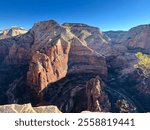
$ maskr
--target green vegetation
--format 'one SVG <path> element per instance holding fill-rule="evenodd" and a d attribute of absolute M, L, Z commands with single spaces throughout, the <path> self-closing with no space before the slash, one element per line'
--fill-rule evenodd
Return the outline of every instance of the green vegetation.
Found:
<path fill-rule="evenodd" d="M 133 66 L 136 68 L 137 68 L 141 69 L 145 77 L 149 77 L 150 75 L 150 59 L 149 55 L 141 53 L 142 52 L 138 52 L 137 54 L 136 52 L 136 56 L 138 59 L 138 63 Z"/>

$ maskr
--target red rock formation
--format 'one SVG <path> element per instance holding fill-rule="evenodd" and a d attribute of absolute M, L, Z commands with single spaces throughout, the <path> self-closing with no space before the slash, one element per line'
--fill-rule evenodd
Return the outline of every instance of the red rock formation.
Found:
<path fill-rule="evenodd" d="M 31 30 L 31 32 L 34 36 L 34 42 L 31 49 L 32 55 L 27 76 L 27 80 L 28 86 L 34 87 L 39 92 L 45 88 L 49 84 L 59 80 L 60 79 L 66 76 L 66 74 L 84 72 L 95 72 L 106 76 L 107 72 L 107 69 L 105 60 L 100 54 L 96 52 L 86 45 L 77 37 L 66 27 L 64 27 L 58 24 L 54 21 L 45 21 L 47 22 L 42 22 L 35 24 Z"/>
<path fill-rule="evenodd" d="M 56 44 L 51 48 L 49 48 L 49 52 L 47 55 L 43 53 L 38 52 L 34 53 L 32 57 L 32 60 L 30 61 L 29 70 L 27 74 L 27 82 L 29 86 L 34 87 L 37 92 L 39 92 L 45 88 L 50 83 L 52 83 L 66 76 L 68 68 L 68 64 L 67 66 L 68 60 L 68 55 L 70 47 L 70 44 L 66 44 L 61 41 L 62 40 L 58 40 Z"/>
<path fill-rule="evenodd" d="M 103 82 L 99 80 L 101 79 L 98 77 L 95 78 L 92 78 L 91 80 L 87 82 L 86 88 L 87 102 L 87 110 L 90 111 L 94 112 L 99 111 L 99 112 L 102 111 L 110 111 L 111 105 L 109 102 L 108 98 L 102 89 L 103 89 L 102 86 L 104 86 Z"/>
<path fill-rule="evenodd" d="M 0 82 L 0 86 L 6 86 L 8 89 L 4 89 L 7 96 L 8 97 L 2 96 L 3 98 L 8 99 L 4 102 L 11 103 L 23 103 L 32 102 L 33 105 L 42 104 L 46 102 L 42 98 L 42 94 L 45 89 L 50 85 L 50 86 L 57 82 L 63 78 L 67 78 L 65 82 L 70 82 L 72 76 L 73 80 L 75 75 L 75 80 L 71 84 L 62 85 L 62 87 L 58 87 L 58 91 L 53 90 L 52 92 L 45 96 L 52 96 L 50 99 L 50 103 L 57 104 L 63 112 L 79 112 L 87 109 L 86 103 L 87 100 L 85 94 L 85 85 L 89 77 L 82 77 L 82 79 L 76 79 L 76 76 L 85 75 L 94 75 L 96 74 L 107 77 L 107 67 L 105 59 L 101 54 L 92 48 L 92 43 L 88 44 L 88 42 L 74 34 L 68 26 L 64 26 L 60 25 L 54 21 L 43 21 L 35 24 L 32 29 L 27 32 L 26 34 L 8 39 L 4 39 L 0 41 L 0 49 L 8 51 L 0 51 L 0 62 L 3 66 L 7 66 L 10 70 L 9 77 L 5 75 L 3 76 L 3 80 L 9 81 L 8 84 L 4 84 L 4 82 Z M 83 105 L 76 106 L 76 104 L 81 104 L 78 101 L 78 96 L 83 93 L 84 94 L 85 102 L 82 101 Z M 100 41 L 104 40 L 106 42 L 103 37 L 102 39 L 98 37 L 97 41 L 99 41 L 97 45 L 103 43 Z M 14 72 L 13 68 L 17 68 L 15 66 L 19 66 L 17 73 L 13 74 Z M 83 82 L 83 86 L 78 86 L 75 82 Z M 83 37 L 86 37 L 86 33 L 83 33 Z M 4 73 L 0 71 L 0 76 Z M 11 75 L 15 77 L 10 79 Z M 60 98 L 56 96 L 60 94 Z M 99 35 L 103 35 L 100 32 Z M 7 70 L 3 72 L 7 73 Z M 79 27 L 81 31 L 82 28 Z M 22 70 L 22 73 L 19 71 Z M 15 75 L 19 74 L 19 76 Z M 59 90 L 62 89 L 62 91 Z"/>
<path fill-rule="evenodd" d="M 52 20 L 53 21 L 47 21 L 36 23 L 31 30 L 27 33 L 23 35 L 14 38 L 14 41 L 11 41 L 7 53 L 1 58 L 4 65 L 29 65 L 29 69 L 27 73 L 27 77 L 26 81 L 28 86 L 35 89 L 38 94 L 49 84 L 57 81 L 62 78 L 67 75 L 65 74 L 90 72 L 99 74 L 103 76 L 107 76 L 107 68 L 106 64 L 105 59 L 102 55 L 91 48 L 88 43 L 81 38 L 76 36 L 69 28 L 68 26 L 63 26 Z M 98 39 L 100 44 L 103 39 Z M 87 28 L 91 29 L 87 25 L 86 29 Z M 79 27 L 81 31 L 82 28 Z M 101 33 L 98 35 L 102 35 Z M 98 31 L 98 29 L 95 30 Z M 85 35 L 87 34 L 82 34 Z"/>
<path fill-rule="evenodd" d="M 147 92 L 149 92 L 149 81 L 146 85 L 138 83 L 143 81 L 137 78 L 134 78 L 135 74 L 133 73 L 135 70 L 133 65 L 137 62 L 134 52 L 128 52 L 128 47 L 140 47 L 148 51 L 149 47 L 148 42 L 149 38 L 147 38 L 149 30 L 149 26 L 143 27 L 139 27 L 137 30 L 133 29 L 126 33 L 122 32 L 120 39 L 124 34 L 123 40 L 126 39 L 127 43 L 123 43 L 112 47 L 109 43 L 110 39 L 97 28 L 82 24 L 65 24 L 61 25 L 52 20 L 53 21 L 46 21 L 37 23 L 25 34 L 0 40 L 0 103 L 25 103 L 30 102 L 35 105 L 47 103 L 56 104 L 64 112 L 79 112 L 84 110 L 97 111 L 110 111 L 110 104 L 103 88 L 103 82 L 98 78 L 92 78 L 98 75 L 107 83 L 107 91 L 111 97 L 115 97 L 111 101 L 113 104 L 119 97 L 126 98 L 129 102 L 133 102 L 126 93 L 129 93 L 134 96 L 139 87 L 139 91 L 144 90 L 143 95 Z M 143 96 L 136 95 L 136 101 L 145 97 L 146 101 L 149 101 L 149 97 Z M 146 111 L 150 109 L 146 102 L 147 106 Z M 145 89 L 139 85 L 147 86 Z M 118 89 L 121 85 L 123 91 Z M 127 37 L 131 34 L 131 38 Z M 107 73 L 107 66 L 109 70 Z M 142 44 L 139 43 L 143 40 Z M 107 59 L 107 64 L 105 59 L 105 58 Z M 149 93 L 146 94 L 149 96 Z"/>

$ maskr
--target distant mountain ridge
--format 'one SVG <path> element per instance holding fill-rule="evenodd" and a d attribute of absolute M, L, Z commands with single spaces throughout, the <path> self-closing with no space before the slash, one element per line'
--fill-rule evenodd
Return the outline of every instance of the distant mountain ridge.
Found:
<path fill-rule="evenodd" d="M 125 45 L 127 48 L 132 49 L 141 49 L 146 50 L 143 52 L 146 52 L 150 54 L 150 24 L 146 24 L 144 25 L 140 25 L 132 28 L 128 31 L 111 31 L 103 32 L 111 38 L 111 43 L 114 44 L 120 44 Z"/>
<path fill-rule="evenodd" d="M 0 30 L 0 39 L 3 39 L 15 36 L 23 34 L 27 32 L 28 31 L 24 29 L 19 27 L 11 27 L 13 28 L 2 30 Z"/>

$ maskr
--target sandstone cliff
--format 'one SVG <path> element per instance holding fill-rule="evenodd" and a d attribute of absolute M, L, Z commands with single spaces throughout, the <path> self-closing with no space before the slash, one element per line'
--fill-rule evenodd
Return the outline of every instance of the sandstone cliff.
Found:
<path fill-rule="evenodd" d="M 32 29 L 26 34 L 16 38 L 14 44 L 12 40 L 6 48 L 5 46 L 7 43 L 3 39 L 1 45 L 4 46 L 7 50 L 4 55 L 1 51 L 3 57 L 0 59 L 4 60 L 2 62 L 3 65 L 14 65 L 18 64 L 23 65 L 29 65 L 29 69 L 27 73 L 27 85 L 35 89 L 38 93 L 45 88 L 49 83 L 52 83 L 66 76 L 67 73 L 71 73 L 83 71 L 89 71 L 98 72 L 103 75 L 107 75 L 107 70 L 105 60 L 99 53 L 93 50 L 87 45 L 86 45 L 67 28 L 60 25 L 54 21 L 44 21 L 46 22 L 41 22 L 34 25 Z"/>
<path fill-rule="evenodd" d="M 105 32 L 107 36 L 108 35 L 111 39 L 111 42 L 114 44 L 121 44 L 127 46 L 128 49 L 131 50 L 143 51 L 149 53 L 150 53 L 149 48 L 150 50 L 150 43 L 149 45 L 150 39 L 150 25 L 148 24 L 146 25 L 140 25 L 136 27 L 131 28 L 129 31 L 115 31 L 117 32 L 113 31 Z"/>
<path fill-rule="evenodd" d="M 0 40 L 0 49 L 5 51 L 1 51 L 0 64 L 1 68 L 0 75 L 3 75 L 2 81 L 0 82 L 0 86 L 4 94 L 2 94 L 3 102 L 10 103 L 25 103 L 32 102 L 33 105 L 36 105 L 40 103 L 44 104 L 42 94 L 48 86 L 66 77 L 67 81 L 69 77 L 68 75 L 84 75 L 88 74 L 95 75 L 99 75 L 103 78 L 106 78 L 107 74 L 107 67 L 105 58 L 101 52 L 99 52 L 92 47 L 93 43 L 89 36 L 87 41 L 84 38 L 88 37 L 84 32 L 81 38 L 77 36 L 76 32 L 73 32 L 69 25 L 59 25 L 56 21 L 50 20 L 52 21 L 45 21 L 37 23 L 25 34 L 10 38 L 6 39 Z M 91 39 L 96 40 L 98 45 L 99 49 L 103 46 L 108 46 L 108 38 L 101 33 L 98 28 L 91 27 L 86 24 L 85 31 L 88 30 L 91 35 Z M 67 112 L 73 111 L 70 106 L 69 110 L 62 109 Z M 84 81 L 85 82 L 87 81 L 86 77 L 82 77 Z M 84 29 L 76 24 L 80 30 Z M 95 36 L 98 32 L 97 39 L 95 39 Z M 62 103 L 58 103 L 58 106 L 63 104 Z M 9 70 L 9 77 L 7 74 Z M 9 82 L 3 82 L 4 80 Z M 69 94 L 71 91 L 69 89 Z M 55 94 L 55 92 L 51 92 Z M 76 90 L 76 88 L 73 89 Z"/>
<path fill-rule="evenodd" d="M 108 80 L 115 89 L 128 97 L 131 95 L 133 95 L 130 101 L 128 100 L 133 106 L 136 104 L 138 111 L 148 111 L 150 110 L 150 106 L 148 102 L 150 98 L 149 91 L 149 81 L 147 77 L 142 76 L 142 71 L 135 68 L 134 65 L 138 63 L 138 60 L 136 56 L 135 56 L 137 52 L 141 52 L 145 53 L 150 54 L 149 48 L 150 46 L 149 41 L 149 34 L 150 28 L 149 24 L 145 25 L 141 25 L 136 27 L 131 28 L 129 31 L 113 31 L 105 32 L 105 34 L 109 36 L 111 40 L 110 41 L 111 46 L 120 53 L 118 55 L 110 57 L 106 60 L 108 61 L 107 63 L 109 67 L 108 72 L 109 74 L 111 71 L 111 75 L 109 75 L 110 80 Z M 120 86 L 122 87 L 117 87 Z M 118 90 L 121 89 L 123 90 Z"/>

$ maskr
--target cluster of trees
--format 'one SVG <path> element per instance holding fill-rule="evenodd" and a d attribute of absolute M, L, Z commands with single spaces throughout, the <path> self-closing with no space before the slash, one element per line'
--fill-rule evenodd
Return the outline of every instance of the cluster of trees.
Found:
<path fill-rule="evenodd" d="M 137 55 L 136 56 L 138 59 L 138 63 L 133 66 L 136 68 L 137 68 L 141 69 L 145 77 L 149 77 L 150 75 L 150 56 L 146 54 L 144 54 L 140 52 L 139 52 L 135 54 Z"/>

